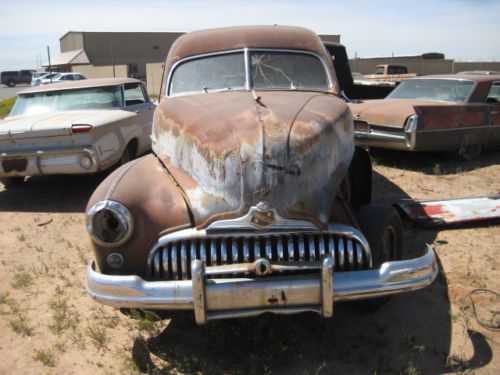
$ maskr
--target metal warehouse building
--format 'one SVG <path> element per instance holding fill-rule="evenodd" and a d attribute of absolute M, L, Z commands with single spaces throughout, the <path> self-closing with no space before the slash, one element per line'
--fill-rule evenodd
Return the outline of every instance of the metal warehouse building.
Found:
<path fill-rule="evenodd" d="M 60 38 L 60 54 L 51 58 L 51 65 L 53 70 L 63 71 L 67 72 L 72 71 L 81 73 L 90 78 L 110 77 L 115 76 L 120 77 L 131 76 L 143 79 L 150 76 L 157 76 L 172 44 L 184 32 L 97 32 L 69 31 Z M 324 41 L 340 42 L 340 35 L 319 35 Z M 147 72 L 148 65 L 151 72 Z M 154 86 L 158 86 L 155 81 Z"/>

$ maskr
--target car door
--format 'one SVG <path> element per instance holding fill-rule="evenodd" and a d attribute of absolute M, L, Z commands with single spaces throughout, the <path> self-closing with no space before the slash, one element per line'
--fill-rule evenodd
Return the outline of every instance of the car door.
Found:
<path fill-rule="evenodd" d="M 491 138 L 490 142 L 496 143 L 500 143 L 500 81 L 496 81 L 491 83 L 492 84 L 488 93 L 486 101 L 489 111 L 490 122 L 491 128 Z"/>
<path fill-rule="evenodd" d="M 137 155 L 147 151 L 151 148 L 151 139 L 150 139 L 153 116 L 155 105 L 150 100 L 141 82 L 133 83 L 128 83 L 124 85 L 124 97 L 125 109 L 136 113 L 138 115 L 134 122 L 139 126 L 138 137 L 138 150 Z"/>

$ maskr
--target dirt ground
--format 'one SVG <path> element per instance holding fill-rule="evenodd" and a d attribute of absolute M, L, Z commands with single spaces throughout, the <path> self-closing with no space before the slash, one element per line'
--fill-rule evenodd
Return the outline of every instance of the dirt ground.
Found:
<path fill-rule="evenodd" d="M 433 244 L 439 257 L 441 272 L 435 283 L 425 290 L 394 297 L 379 310 L 373 311 L 351 304 L 336 304 L 334 318 L 326 321 L 311 313 L 294 316 L 264 316 L 251 319 L 212 322 L 204 327 L 196 327 L 192 314 L 175 314 L 157 322 L 151 314 L 134 313 L 132 317 L 94 302 L 85 293 L 85 268 L 91 256 L 84 224 L 84 211 L 87 199 L 103 177 L 79 177 L 58 176 L 30 178 L 24 185 L 6 190 L 0 186 L 0 374 L 122 374 L 146 372 L 157 374 L 182 373 L 377 374 L 500 373 L 500 333 L 483 328 L 475 317 L 470 296 L 471 291 L 477 287 L 500 291 L 499 267 L 500 229 L 499 223 L 430 230 L 411 228 L 405 232 L 405 258 L 422 253 L 426 243 Z M 394 202 L 404 198 L 437 198 L 500 195 L 500 153 L 485 154 L 478 161 L 460 163 L 448 160 L 442 155 L 413 155 L 386 152 L 375 154 L 374 201 Z M 498 323 L 499 298 L 483 292 L 473 296 L 479 321 Z"/>

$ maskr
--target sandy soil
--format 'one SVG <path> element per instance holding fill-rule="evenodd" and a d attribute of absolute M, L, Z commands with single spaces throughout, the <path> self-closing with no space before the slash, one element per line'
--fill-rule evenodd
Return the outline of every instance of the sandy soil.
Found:
<path fill-rule="evenodd" d="M 214 322 L 204 327 L 197 327 L 191 314 L 171 314 L 172 319 L 156 321 L 153 316 L 136 314 L 132 317 L 94 303 L 85 293 L 85 267 L 91 255 L 84 225 L 84 210 L 87 199 L 102 177 L 33 177 L 22 186 L 5 190 L 0 186 L 0 374 L 121 374 L 147 372 L 157 374 L 180 373 L 276 373 L 309 374 L 351 373 L 372 374 L 392 373 L 413 374 L 461 373 L 500 374 L 500 333 L 483 328 L 475 318 L 470 298 L 471 291 L 476 288 L 499 290 L 499 271 L 500 225 L 491 224 L 430 230 L 410 228 L 405 232 L 405 257 L 411 257 L 422 252 L 426 243 L 432 244 L 438 252 L 441 270 L 438 280 L 425 290 L 395 297 L 376 312 L 351 304 L 335 304 L 335 318 L 325 321 L 312 314 L 286 317 L 266 316 L 252 319 Z M 486 154 L 476 162 L 460 163 L 445 160 L 443 155 L 410 155 L 398 153 L 375 154 L 374 197 L 376 201 L 394 202 L 403 198 L 445 198 L 500 194 L 500 153 Z M 473 296 L 480 321 L 491 321 L 500 308 L 499 299 L 486 294 Z"/>

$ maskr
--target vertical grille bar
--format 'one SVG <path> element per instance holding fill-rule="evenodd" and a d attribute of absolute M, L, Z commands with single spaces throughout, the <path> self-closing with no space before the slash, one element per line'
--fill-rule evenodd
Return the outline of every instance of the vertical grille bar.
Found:
<path fill-rule="evenodd" d="M 200 258 L 202 261 L 202 262 L 206 263 L 207 259 L 206 254 L 206 240 L 203 240 L 203 238 L 200 242 Z"/>
<path fill-rule="evenodd" d="M 267 258 L 267 259 L 271 260 L 273 259 L 272 254 L 272 249 L 271 238 L 267 237 L 265 240 L 265 254 Z"/>
<path fill-rule="evenodd" d="M 318 241 L 319 239 L 319 255 L 321 261 L 324 257 L 326 253 L 325 248 L 325 238 L 321 235 L 320 234 Z"/>
<path fill-rule="evenodd" d="M 233 239 L 231 243 L 231 247 L 232 261 L 234 263 L 240 263 L 238 248 L 238 241 L 237 239 Z"/>
<path fill-rule="evenodd" d="M 188 266 L 187 264 L 188 262 L 187 255 L 186 242 L 182 240 L 181 247 L 180 257 L 181 265 L 181 279 L 185 280 L 188 279 L 188 274 L 187 270 Z"/>
<path fill-rule="evenodd" d="M 282 238 L 278 238 L 277 241 L 277 251 L 278 261 L 283 261 L 284 259 L 284 253 L 283 242 Z"/>
<path fill-rule="evenodd" d="M 221 264 L 227 264 L 227 238 L 222 238 L 221 241 L 221 261 L 220 259 Z"/>
<path fill-rule="evenodd" d="M 212 240 L 209 240 L 210 246 L 210 265 L 214 265 L 214 267 L 217 263 L 217 255 L 216 246 L 216 242 L 213 238 Z"/>
<path fill-rule="evenodd" d="M 316 259 L 316 247 L 314 237 L 313 235 L 309 235 L 309 243 L 308 247 L 309 255 L 309 260 L 311 261 L 315 261 Z"/>
<path fill-rule="evenodd" d="M 349 240 L 347 240 L 347 245 L 348 261 L 347 263 L 349 271 L 354 269 L 354 251 L 352 242 L 349 238 Z"/>
<path fill-rule="evenodd" d="M 362 270 L 364 262 L 363 261 L 363 254 L 361 246 L 359 243 L 357 243 L 355 244 L 356 254 L 356 259 L 357 257 L 356 265 L 356 269 L 358 270 Z"/>
<path fill-rule="evenodd" d="M 287 257 L 288 261 L 293 261 L 294 259 L 294 241 L 292 236 L 289 236 L 287 242 Z"/>
<path fill-rule="evenodd" d="M 339 264 L 339 268 L 342 272 L 344 270 L 345 266 L 344 244 L 342 237 L 339 237 L 338 240 L 338 245 L 337 250 L 338 248 Z"/>
<path fill-rule="evenodd" d="M 172 266 L 172 278 L 175 279 L 173 280 L 178 279 L 178 275 L 177 256 L 177 243 L 173 243 L 175 244 L 172 244 L 171 252 Z"/>
<path fill-rule="evenodd" d="M 169 247 L 165 247 L 162 251 L 162 265 L 164 273 L 164 277 L 165 277 L 168 279 L 172 278 L 171 277 L 170 272 L 171 268 L 169 264 Z"/>
<path fill-rule="evenodd" d="M 249 242 L 248 238 L 244 238 L 243 241 L 243 254 L 244 262 L 249 262 L 250 260 L 250 253 Z"/>

